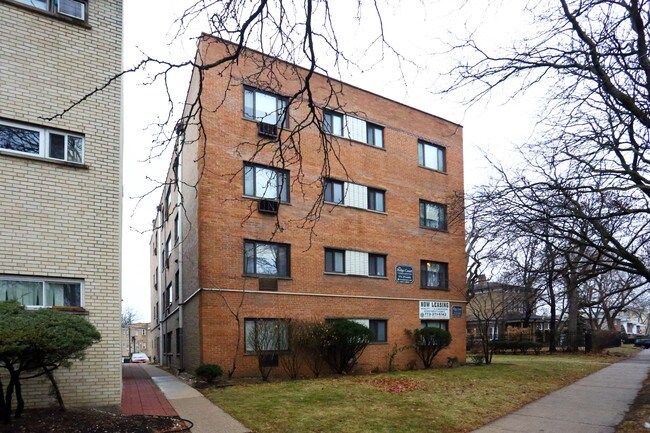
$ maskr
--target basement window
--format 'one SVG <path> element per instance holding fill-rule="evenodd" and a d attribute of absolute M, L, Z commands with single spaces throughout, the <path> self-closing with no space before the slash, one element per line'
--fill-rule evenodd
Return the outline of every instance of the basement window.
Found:
<path fill-rule="evenodd" d="M 45 279 L 11 276 L 2 276 L 0 279 L 0 301 L 17 301 L 23 305 L 29 307 L 81 307 L 83 304 L 83 281 L 79 280 L 49 279 Z"/>
<path fill-rule="evenodd" d="M 79 164 L 83 164 L 84 144 L 84 138 L 81 134 L 71 133 L 28 125 L 14 122 L 0 121 L 0 151 L 4 151 L 16 154 L 21 154 L 38 157 L 46 159 L 56 160 Z"/>
<path fill-rule="evenodd" d="M 83 0 L 11 0 L 14 2 L 35 9 L 50 13 L 50 14 L 67 18 L 71 18 L 77 20 L 85 21 L 87 16 L 87 1 Z"/>

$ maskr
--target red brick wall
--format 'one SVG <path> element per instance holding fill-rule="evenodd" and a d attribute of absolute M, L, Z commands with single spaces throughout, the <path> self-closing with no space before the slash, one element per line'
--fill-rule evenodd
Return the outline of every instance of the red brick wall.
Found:
<path fill-rule="evenodd" d="M 257 291 L 257 279 L 243 276 L 243 239 L 269 240 L 276 226 L 281 227 L 272 241 L 291 244 L 291 279 L 279 280 L 279 292 L 406 298 L 413 300 L 397 300 L 295 296 L 255 293 L 245 295 L 242 317 L 315 318 L 333 317 L 388 318 L 389 339 L 387 344 L 371 346 L 361 361 L 365 368 L 385 367 L 388 347 L 405 344 L 404 329 L 419 327 L 418 299 L 440 299 L 456 301 L 462 306 L 465 296 L 464 220 L 455 219 L 446 233 L 419 228 L 419 199 L 449 204 L 452 195 L 463 192 L 462 147 L 462 129 L 455 124 L 344 84 L 340 98 L 346 110 L 384 127 L 384 148 L 380 149 L 344 139 L 334 139 L 334 147 L 342 164 L 332 162 L 331 177 L 385 190 L 386 214 L 325 204 L 313 232 L 300 227 L 321 190 L 320 178 L 323 161 L 318 131 L 313 127 L 302 132 L 300 139 L 303 177 L 297 182 L 298 165 L 287 165 L 292 180 L 291 205 L 281 205 L 278 218 L 257 213 L 256 202 L 243 197 L 242 162 L 252 160 L 261 164 L 279 166 L 272 159 L 272 148 L 266 148 L 253 158 L 258 140 L 256 123 L 243 118 L 243 89 L 241 81 L 256 71 L 257 54 L 250 53 L 237 66 L 222 73 L 212 68 L 205 76 L 202 121 L 205 132 L 205 158 L 198 164 L 205 164 L 199 188 L 197 249 L 199 288 Z M 216 362 L 227 366 L 236 331 L 233 320 L 223 305 L 225 299 L 234 302 L 233 294 L 210 292 L 201 296 L 201 362 Z M 387 254 L 387 279 L 324 274 L 324 246 Z M 449 290 L 420 290 L 419 266 L 422 259 L 449 263 Z M 447 173 L 441 173 L 418 166 L 418 138 L 446 147 Z M 464 360 L 466 319 L 450 319 L 453 346 L 439 355 L 439 361 L 455 355 Z M 223 45 L 206 38 L 199 48 L 205 61 L 223 56 Z M 416 281 L 412 284 L 396 284 L 394 272 L 396 264 L 412 265 Z M 282 93 L 288 95 L 298 88 L 290 70 L 280 77 Z M 314 76 L 315 99 L 324 102 L 327 96 L 325 77 Z M 255 374 L 254 356 L 242 356 L 239 374 Z M 303 105 L 290 108 L 292 117 L 304 117 L 307 108 Z M 402 352 L 396 360 L 404 366 L 412 353 Z"/>

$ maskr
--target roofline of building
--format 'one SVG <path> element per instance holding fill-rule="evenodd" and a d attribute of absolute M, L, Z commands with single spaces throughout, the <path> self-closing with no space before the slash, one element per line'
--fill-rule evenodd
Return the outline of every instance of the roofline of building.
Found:
<path fill-rule="evenodd" d="M 382 99 L 416 111 L 426 115 L 448 123 L 462 129 L 463 127 L 461 124 L 454 122 L 442 117 L 425 111 L 379 94 L 331 77 L 315 71 L 312 73 L 328 80 L 332 80 L 343 85 L 372 95 Z M 247 51 L 270 58 L 271 58 L 306 72 L 310 71 L 306 68 L 295 64 L 257 50 L 243 45 L 243 48 Z M 208 38 L 217 41 L 226 45 L 238 46 L 237 43 L 203 32 L 201 35 L 203 39 Z"/>

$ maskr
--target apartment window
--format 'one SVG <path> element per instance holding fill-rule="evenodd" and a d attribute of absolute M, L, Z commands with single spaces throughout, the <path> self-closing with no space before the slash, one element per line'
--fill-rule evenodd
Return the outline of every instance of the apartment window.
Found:
<path fill-rule="evenodd" d="M 377 147 L 384 147 L 383 140 L 383 128 L 377 125 L 372 124 L 368 122 L 366 127 L 367 137 L 367 144 Z"/>
<path fill-rule="evenodd" d="M 289 171 L 251 164 L 246 163 L 244 167 L 244 194 L 253 197 L 274 199 L 283 202 L 289 202 Z"/>
<path fill-rule="evenodd" d="M 324 110 L 324 123 L 323 127 L 325 132 L 331 134 L 339 136 L 343 136 L 343 115 L 329 110 Z"/>
<path fill-rule="evenodd" d="M 154 290 L 158 291 L 158 268 L 156 268 L 156 270 L 154 274 L 153 275 L 153 282 Z"/>
<path fill-rule="evenodd" d="M 429 289 L 444 289 L 448 288 L 448 264 L 439 262 L 429 261 L 422 260 L 421 263 L 421 287 Z"/>
<path fill-rule="evenodd" d="M 156 302 L 154 310 L 154 315 L 156 323 L 159 323 L 159 304 L 160 303 Z"/>
<path fill-rule="evenodd" d="M 421 328 L 437 328 L 441 329 L 448 330 L 448 321 L 446 320 L 422 320 L 421 323 Z"/>
<path fill-rule="evenodd" d="M 86 1 L 76 0 L 14 0 L 15 2 L 26 5 L 32 8 L 52 13 L 52 14 L 61 15 L 79 20 L 86 20 L 86 13 L 87 5 Z"/>
<path fill-rule="evenodd" d="M 441 204 L 420 200 L 419 206 L 420 222 L 420 226 L 440 230 L 447 230 L 447 207 Z"/>
<path fill-rule="evenodd" d="M 371 276 L 382 277 L 386 277 L 386 256 L 378 254 L 368 254 L 368 260 L 369 268 L 368 275 Z"/>
<path fill-rule="evenodd" d="M 83 163 L 84 138 L 81 135 L 73 134 L 11 122 L 0 121 L 0 150 L 8 151 L 13 153 L 31 155 L 49 159 L 64 161 L 74 163 Z"/>
<path fill-rule="evenodd" d="M 325 272 L 338 273 L 345 273 L 345 251 L 341 250 L 329 249 L 325 249 Z"/>
<path fill-rule="evenodd" d="M 284 128 L 288 127 L 287 104 L 287 98 L 282 97 L 273 94 L 244 86 L 244 117 L 264 123 L 276 125 Z"/>
<path fill-rule="evenodd" d="M 173 290 L 173 286 L 171 282 L 167 287 L 164 293 L 164 296 L 165 308 L 169 308 L 171 306 L 172 302 Z"/>
<path fill-rule="evenodd" d="M 15 277 L 0 277 L 0 301 L 5 301 L 14 300 L 26 306 L 42 307 L 65 306 L 82 306 L 82 289 L 83 283 L 79 280 L 46 280 L 33 278 Z"/>
<path fill-rule="evenodd" d="M 287 333 L 288 324 L 287 320 L 281 319 L 250 319 L 246 318 L 244 323 L 245 329 L 245 350 L 249 353 L 275 351 L 284 351 L 288 350 L 288 331 Z"/>
<path fill-rule="evenodd" d="M 368 209 L 371 210 L 383 212 L 385 211 L 385 191 L 380 190 L 371 188 L 367 188 L 368 200 Z"/>
<path fill-rule="evenodd" d="M 172 248 L 171 233 L 167 236 L 167 240 L 165 246 L 165 264 L 166 268 L 169 268 L 169 264 L 171 255 Z"/>
<path fill-rule="evenodd" d="M 180 237 L 180 217 L 179 213 L 177 213 L 174 220 L 174 225 L 175 235 L 174 237 L 175 241 L 175 245 L 178 245 Z"/>
<path fill-rule="evenodd" d="M 252 241 L 244 241 L 244 273 L 248 275 L 254 275 L 280 277 L 288 277 L 290 274 L 289 268 L 290 252 L 290 246 L 286 244 Z"/>
<path fill-rule="evenodd" d="M 172 208 L 172 189 L 171 184 L 167 190 L 165 198 L 165 205 L 164 209 L 165 213 L 165 220 L 167 220 Z"/>
<path fill-rule="evenodd" d="M 445 148 L 434 144 L 418 141 L 418 155 L 419 165 L 443 172 L 446 172 L 446 161 Z"/>
<path fill-rule="evenodd" d="M 328 203 L 340 204 L 343 203 L 344 197 L 344 183 L 336 180 L 326 179 L 324 182 L 324 201 Z"/>
<path fill-rule="evenodd" d="M 346 319 L 362 325 L 370 329 L 373 335 L 371 341 L 373 343 L 383 343 L 387 342 L 387 320 L 379 319 Z"/>
<path fill-rule="evenodd" d="M 153 255 L 156 256 L 158 251 L 158 233 L 156 230 L 154 238 L 153 251 Z"/>
<path fill-rule="evenodd" d="M 179 271 L 176 271 L 174 278 L 175 295 L 174 299 L 176 299 L 176 301 L 179 297 L 180 288 L 180 284 Z"/>

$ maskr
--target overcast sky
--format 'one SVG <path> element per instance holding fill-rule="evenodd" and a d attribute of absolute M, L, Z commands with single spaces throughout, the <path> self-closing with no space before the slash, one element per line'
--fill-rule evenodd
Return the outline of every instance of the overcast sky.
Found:
<path fill-rule="evenodd" d="M 469 2 L 461 11 L 449 9 L 454 2 L 436 2 L 402 1 L 383 15 L 384 25 L 389 39 L 401 52 L 417 61 L 419 69 L 406 68 L 406 80 L 400 79 L 394 62 L 390 59 L 363 73 L 353 68 L 342 71 L 344 81 L 461 124 L 464 128 L 465 189 L 487 180 L 490 170 L 482 155 L 486 152 L 501 160 L 512 160 L 511 153 L 513 148 L 528 141 L 534 132 L 534 119 L 540 107 L 534 95 L 510 101 L 506 95 L 494 94 L 490 99 L 468 109 L 462 102 L 462 94 L 451 97 L 434 94 L 445 78 L 438 76 L 452 64 L 448 56 L 437 54 L 445 49 L 440 41 L 449 41 L 469 29 L 478 29 L 477 38 L 488 47 L 509 45 L 517 34 L 530 26 L 516 1 L 501 1 L 498 8 L 486 9 L 483 1 Z M 148 159 L 157 129 L 154 125 L 167 115 L 169 109 L 164 88 L 161 84 L 145 85 L 150 77 L 143 73 L 127 75 L 124 80 L 124 189 L 122 263 L 123 304 L 137 310 L 140 321 L 150 321 L 149 286 L 150 264 L 149 243 L 151 223 L 161 194 L 159 190 L 150 193 L 164 177 L 169 161 L 169 155 Z M 172 23 L 186 5 L 196 0 L 126 0 L 124 4 L 124 66 L 129 68 L 138 62 L 145 53 L 153 57 L 175 60 L 192 58 L 196 44 L 195 38 L 206 29 L 199 23 L 172 42 L 175 31 Z M 368 35 L 367 28 L 354 28 L 354 21 L 341 18 L 340 28 L 350 50 L 356 49 L 354 43 Z M 169 77 L 173 100 L 181 102 L 184 98 L 190 71 L 180 71 Z M 340 0 L 331 2 L 332 7 L 348 1 Z"/>

